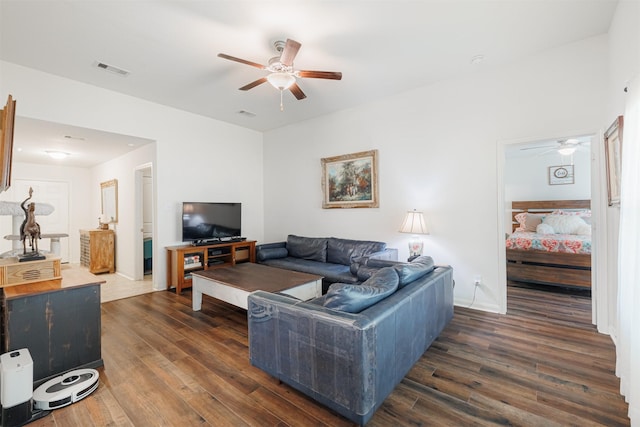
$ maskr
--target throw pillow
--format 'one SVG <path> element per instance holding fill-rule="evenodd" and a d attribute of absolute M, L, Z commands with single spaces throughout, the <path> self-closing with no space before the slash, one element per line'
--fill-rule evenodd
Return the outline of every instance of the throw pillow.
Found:
<path fill-rule="evenodd" d="M 520 224 L 516 231 L 535 232 L 537 227 L 542 221 L 545 215 L 541 214 L 536 214 L 526 212 L 518 214 L 514 217 Z"/>
<path fill-rule="evenodd" d="M 556 233 L 565 234 L 575 234 L 576 229 L 581 226 L 587 224 L 580 216 L 576 215 L 548 215 L 543 219 L 542 223 L 545 224 L 550 225 Z"/>
<path fill-rule="evenodd" d="M 287 239 L 286 247 L 290 256 L 298 258 L 322 262 L 327 262 L 327 238 L 312 238 L 293 235 L 289 235 Z"/>
<path fill-rule="evenodd" d="M 590 235 L 592 234 L 591 227 L 589 224 L 585 224 L 577 227 L 574 234 L 579 235 Z"/>
<path fill-rule="evenodd" d="M 398 288 L 399 278 L 393 267 L 387 267 L 379 270 L 366 281 L 359 285 L 346 284 L 342 283 L 335 283 L 330 286 L 325 297 L 324 307 L 351 313 L 358 313 L 382 300 L 395 292 Z"/>
<path fill-rule="evenodd" d="M 548 224 L 542 223 L 537 226 L 536 233 L 541 234 L 555 234 L 553 227 Z"/>

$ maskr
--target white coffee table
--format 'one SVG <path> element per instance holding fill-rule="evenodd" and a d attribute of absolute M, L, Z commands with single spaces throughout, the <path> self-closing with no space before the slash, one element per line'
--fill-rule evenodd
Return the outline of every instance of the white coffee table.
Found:
<path fill-rule="evenodd" d="M 192 272 L 192 310 L 197 311 L 201 310 L 202 300 L 202 295 L 205 294 L 246 310 L 248 306 L 247 298 L 250 293 L 259 290 L 273 293 L 278 292 L 287 294 L 302 300 L 308 300 L 322 295 L 322 276 L 304 273 L 252 263 L 241 263 L 233 266 L 203 271 Z"/>

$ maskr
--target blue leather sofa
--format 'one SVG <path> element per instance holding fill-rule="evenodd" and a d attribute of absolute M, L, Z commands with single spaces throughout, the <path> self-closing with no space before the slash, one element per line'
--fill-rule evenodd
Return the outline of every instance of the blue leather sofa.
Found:
<path fill-rule="evenodd" d="M 384 242 L 344 239 L 332 237 L 309 237 L 289 235 L 287 241 L 256 245 L 256 258 L 257 262 L 265 265 L 323 276 L 323 294 L 327 291 L 328 286 L 333 282 L 350 283 L 359 283 L 360 281 L 357 276 L 358 261 L 363 257 L 378 259 L 397 260 L 397 249 L 387 248 Z"/>
<path fill-rule="evenodd" d="M 257 291 L 248 296 L 248 321 L 250 360 L 252 364 L 360 425 L 365 424 L 453 317 L 453 283 L 451 266 L 435 267 L 430 257 L 421 257 L 411 263 L 376 261 L 359 266 L 369 278 L 359 285 L 333 284 L 326 295 L 306 302 L 284 295 Z"/>

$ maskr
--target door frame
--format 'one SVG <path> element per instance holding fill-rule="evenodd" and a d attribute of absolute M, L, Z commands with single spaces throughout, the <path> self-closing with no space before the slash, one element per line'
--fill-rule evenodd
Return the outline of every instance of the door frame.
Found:
<path fill-rule="evenodd" d="M 604 142 L 602 129 L 579 132 L 571 132 L 566 135 L 589 135 L 593 138 L 590 147 L 591 169 L 591 195 L 592 231 L 592 323 L 597 326 L 599 331 L 603 333 L 609 333 L 611 325 L 609 317 L 609 284 L 606 278 L 607 255 L 606 216 L 606 204 L 602 199 L 606 194 L 604 175 Z M 512 145 L 547 140 L 565 139 L 569 136 L 552 136 L 548 137 L 528 138 L 513 140 L 497 140 L 497 202 L 499 243 L 498 260 L 499 312 L 505 314 L 507 310 L 506 248 L 503 242 L 508 208 L 505 204 L 505 182 L 506 148 Z"/>
<path fill-rule="evenodd" d="M 156 224 L 154 204 L 155 182 L 154 176 L 153 163 L 145 163 L 135 167 L 134 171 L 135 175 L 134 180 L 134 214 L 135 218 L 134 223 L 134 280 L 144 280 L 144 258 L 143 254 L 144 250 L 142 237 L 143 221 L 143 208 L 144 196 L 143 198 L 144 187 L 143 183 L 144 171 L 151 170 L 152 188 L 152 212 L 153 234 L 156 235 L 155 224 Z M 155 238 L 152 241 L 152 253 L 155 254 Z"/>

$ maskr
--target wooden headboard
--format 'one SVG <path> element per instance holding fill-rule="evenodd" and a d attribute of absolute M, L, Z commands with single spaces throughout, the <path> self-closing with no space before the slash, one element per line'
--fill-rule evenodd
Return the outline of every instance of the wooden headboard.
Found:
<path fill-rule="evenodd" d="M 590 209 L 590 200 L 553 200 L 549 201 L 512 201 L 512 232 L 518 227 L 518 223 L 515 219 L 516 215 L 522 212 L 543 213 L 549 213 L 559 209 L 564 210 L 577 210 Z"/>

